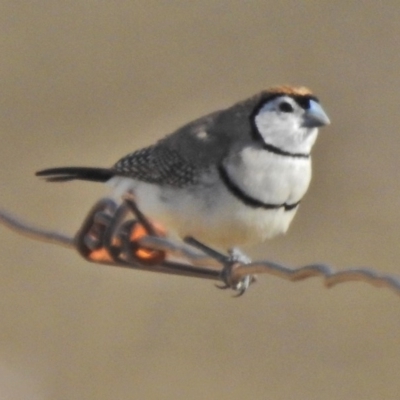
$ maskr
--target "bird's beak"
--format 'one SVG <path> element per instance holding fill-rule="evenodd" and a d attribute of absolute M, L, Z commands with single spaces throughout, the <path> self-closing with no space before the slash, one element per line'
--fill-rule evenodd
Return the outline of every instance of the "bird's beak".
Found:
<path fill-rule="evenodd" d="M 314 100 L 310 100 L 310 107 L 305 111 L 304 117 L 303 126 L 313 128 L 324 126 L 330 124 L 330 120 L 320 104 Z"/>

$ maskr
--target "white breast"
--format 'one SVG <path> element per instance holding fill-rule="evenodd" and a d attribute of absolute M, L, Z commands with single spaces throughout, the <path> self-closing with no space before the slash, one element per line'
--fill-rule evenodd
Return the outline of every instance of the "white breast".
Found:
<path fill-rule="evenodd" d="M 304 195 L 308 189 L 311 178 L 311 159 L 285 156 L 278 155 L 267 151 L 256 148 L 249 147 L 244 149 L 241 153 L 235 155 L 225 163 L 229 175 L 246 193 L 255 198 L 266 203 L 279 204 L 285 203 L 292 204 L 298 202 Z"/>
<path fill-rule="evenodd" d="M 161 223 L 169 230 L 175 231 L 180 237 L 190 235 L 207 244 L 225 249 L 232 246 L 261 241 L 286 232 L 297 210 L 286 211 L 282 208 L 270 210 L 250 207 L 239 200 L 223 185 L 217 172 L 213 171 L 210 175 L 205 176 L 202 183 L 196 187 L 180 188 L 163 187 L 127 178 L 114 178 L 109 181 L 115 189 L 118 196 L 128 190 L 133 190 L 140 208 L 146 215 Z M 311 174 L 310 160 L 278 156 L 264 151 L 255 152 L 251 149 L 246 149 L 237 160 L 228 164 L 227 169 L 231 178 L 249 195 L 263 202 L 273 204 L 296 203 L 303 197 L 309 185 Z"/>

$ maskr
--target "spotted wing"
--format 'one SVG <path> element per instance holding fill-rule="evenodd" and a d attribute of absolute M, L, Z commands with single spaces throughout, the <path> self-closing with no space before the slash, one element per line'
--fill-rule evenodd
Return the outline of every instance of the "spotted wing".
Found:
<path fill-rule="evenodd" d="M 197 168 L 187 160 L 182 157 L 177 151 L 169 148 L 159 143 L 158 144 L 141 149 L 127 155 L 121 159 L 113 166 L 113 170 L 119 175 L 128 176 L 145 182 L 178 187 L 184 187 L 196 183 L 198 174 L 196 174 Z"/>

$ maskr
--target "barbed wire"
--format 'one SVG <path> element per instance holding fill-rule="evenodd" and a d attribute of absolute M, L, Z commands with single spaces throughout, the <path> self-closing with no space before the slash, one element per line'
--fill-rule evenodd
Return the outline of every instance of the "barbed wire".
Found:
<path fill-rule="evenodd" d="M 386 287 L 391 289 L 400 295 L 400 277 L 380 273 L 368 267 L 350 267 L 346 269 L 338 271 L 328 264 L 316 263 L 295 268 L 272 261 L 268 260 L 256 261 L 241 265 L 234 270 L 234 280 L 239 280 L 248 275 L 254 275 L 266 273 L 294 282 L 317 276 L 323 277 L 325 286 L 329 288 L 341 283 L 356 281 L 363 281 L 378 287 Z M 145 246 L 151 247 L 155 249 L 168 251 L 179 256 L 181 255 L 201 265 L 203 262 L 211 264 L 215 259 L 208 257 L 200 258 L 198 254 L 192 252 L 185 247 L 171 242 L 164 238 L 144 237 L 140 242 Z"/>
<path fill-rule="evenodd" d="M 291 281 L 298 281 L 313 277 L 322 277 L 326 287 L 332 287 L 343 282 L 363 281 L 377 287 L 386 287 L 400 295 L 400 277 L 380 273 L 370 268 L 364 267 L 336 270 L 331 266 L 320 263 L 311 264 L 294 268 L 269 260 L 251 261 L 242 254 L 232 251 L 229 255 L 225 255 L 203 245 L 192 238 L 188 239 L 187 243 L 174 241 L 169 238 L 148 235 L 138 239 L 137 244 L 153 251 L 166 253 L 167 257 L 156 264 L 143 262 L 130 256 L 133 250 L 132 246 L 125 249 L 118 255 L 106 260 L 97 260 L 86 256 L 79 247 L 88 236 L 87 226 L 91 229 L 98 222 L 99 210 L 104 211 L 104 204 L 110 205 L 111 199 L 103 199 L 92 209 L 82 227 L 74 237 L 29 224 L 7 211 L 0 209 L 0 223 L 20 234 L 35 240 L 43 241 L 78 250 L 85 258 L 92 262 L 138 269 L 156 272 L 165 273 L 216 280 L 224 283 L 223 288 L 234 288 L 240 296 L 255 279 L 254 275 L 263 274 L 268 274 Z M 126 216 L 126 210 L 119 206 L 114 206 L 112 217 L 119 211 L 121 215 Z M 184 259 L 184 263 L 176 261 Z"/>

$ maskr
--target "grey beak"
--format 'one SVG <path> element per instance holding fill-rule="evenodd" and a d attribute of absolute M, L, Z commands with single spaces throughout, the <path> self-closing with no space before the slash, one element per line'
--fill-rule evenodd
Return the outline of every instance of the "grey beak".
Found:
<path fill-rule="evenodd" d="M 304 115 L 304 119 L 303 126 L 313 128 L 324 126 L 330 124 L 330 120 L 320 104 L 314 100 L 310 100 L 310 107 L 306 111 Z"/>

